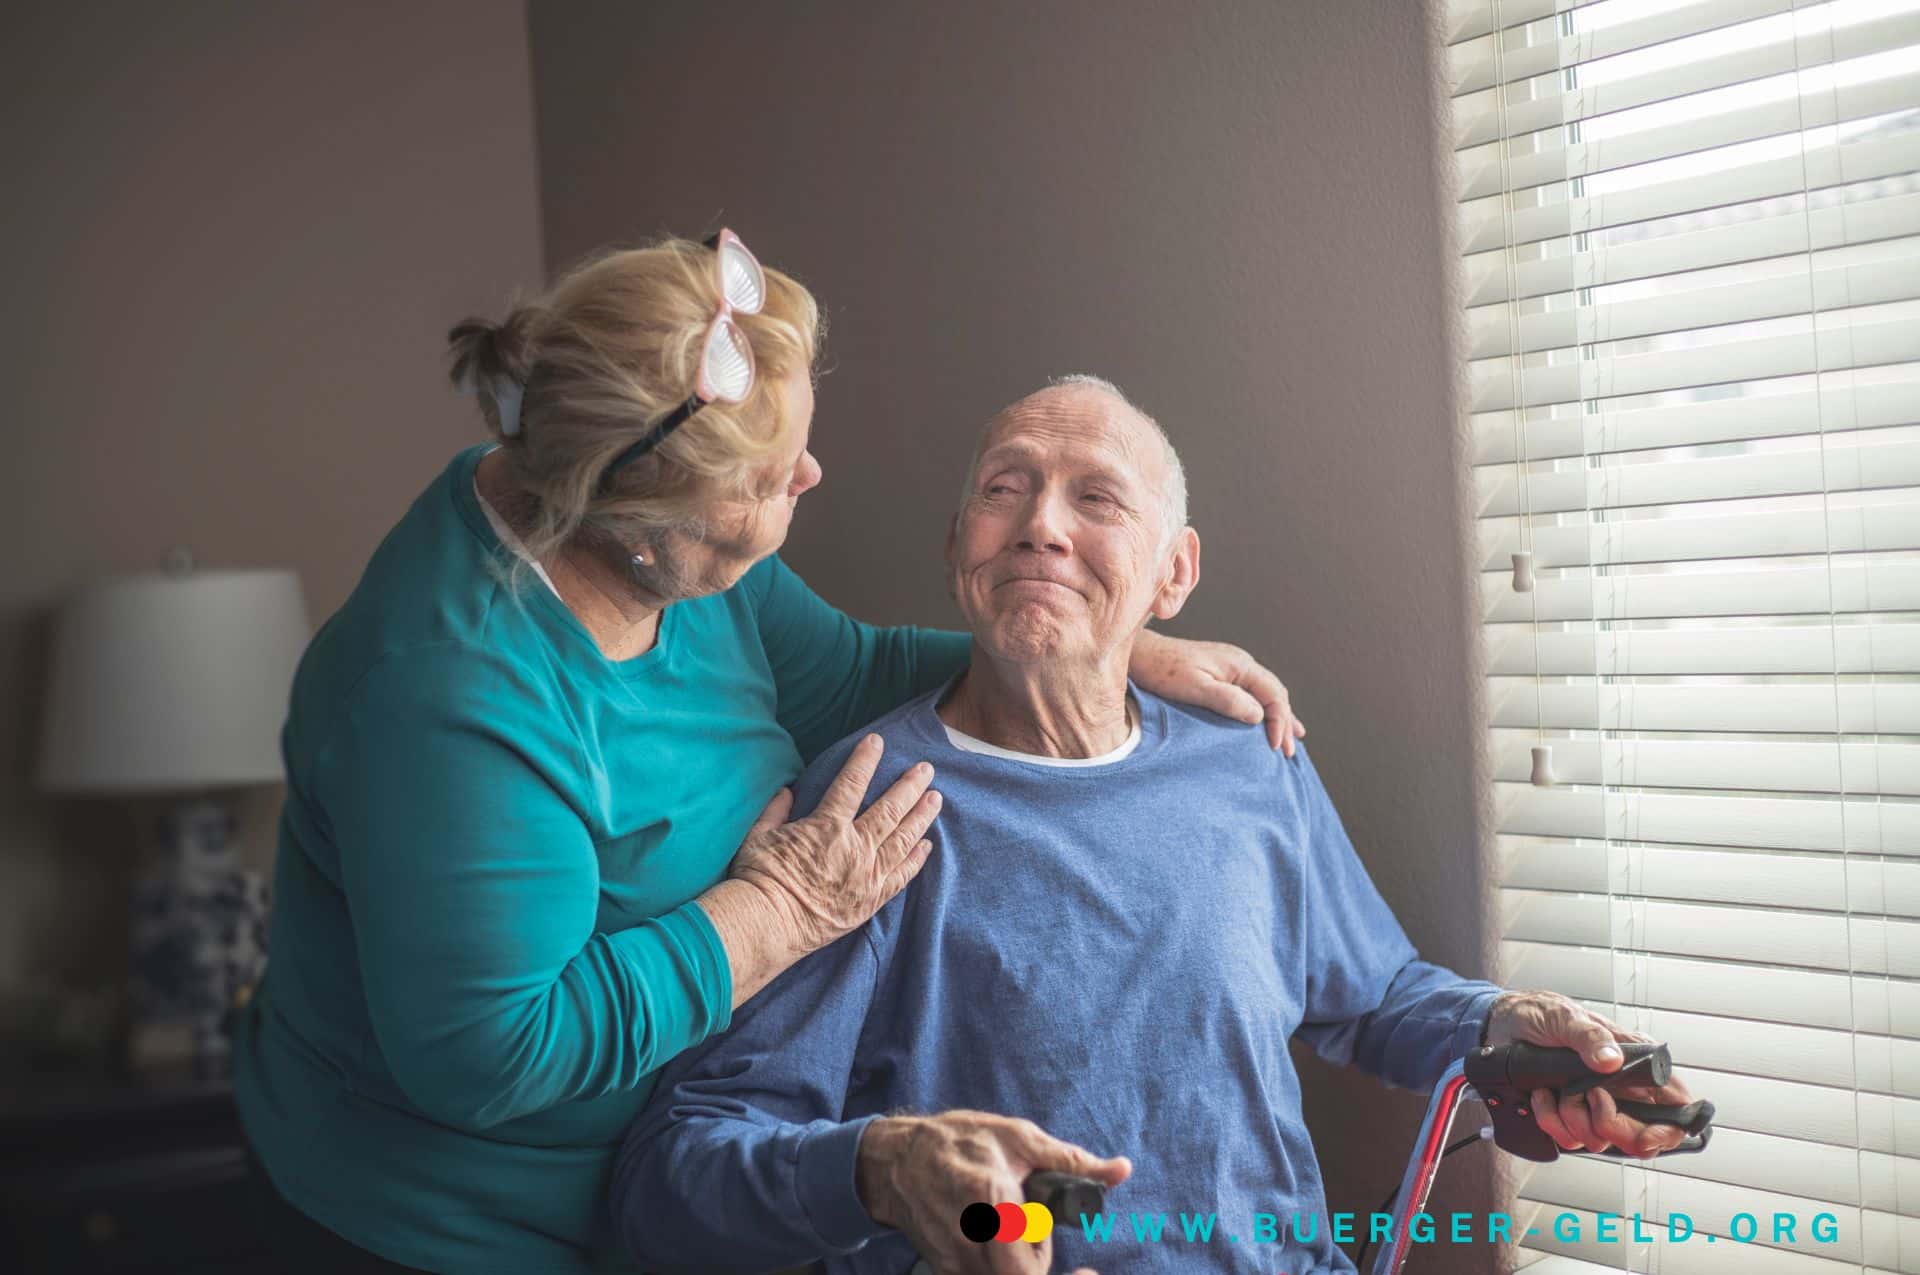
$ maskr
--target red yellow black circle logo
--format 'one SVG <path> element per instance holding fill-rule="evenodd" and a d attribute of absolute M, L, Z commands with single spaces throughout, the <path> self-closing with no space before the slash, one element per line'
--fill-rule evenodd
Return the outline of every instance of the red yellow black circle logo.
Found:
<path fill-rule="evenodd" d="M 1054 1223 L 1051 1212 L 1043 1205 L 1035 1202 L 990 1204 L 985 1202 L 975 1202 L 964 1208 L 960 1220 L 960 1228 L 964 1236 L 975 1243 L 1001 1242 L 1010 1243 L 1021 1241 L 1039 1243 L 1050 1236 Z"/>

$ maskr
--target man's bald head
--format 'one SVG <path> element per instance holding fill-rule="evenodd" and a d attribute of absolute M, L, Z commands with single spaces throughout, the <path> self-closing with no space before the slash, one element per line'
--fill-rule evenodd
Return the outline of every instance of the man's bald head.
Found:
<path fill-rule="evenodd" d="M 1133 404 L 1117 386 L 1105 379 L 1084 373 L 1055 378 L 1045 387 L 1007 405 L 983 426 L 968 466 L 962 490 L 962 506 L 972 494 L 980 459 L 1003 426 L 1028 412 L 1063 406 L 1078 398 L 1096 398 L 1111 420 L 1138 429 L 1148 445 L 1141 450 L 1155 456 L 1160 471 L 1154 484 L 1161 494 L 1163 521 L 1161 548 L 1167 548 L 1188 522 L 1187 488 L 1183 465 L 1169 437 L 1157 421 Z"/>

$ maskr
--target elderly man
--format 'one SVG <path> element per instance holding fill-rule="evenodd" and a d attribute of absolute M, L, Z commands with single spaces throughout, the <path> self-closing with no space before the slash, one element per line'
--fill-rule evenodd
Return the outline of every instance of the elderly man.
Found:
<path fill-rule="evenodd" d="M 973 664 L 950 685 L 881 719 L 883 786 L 911 757 L 931 760 L 946 798 L 926 869 L 864 927 L 796 966 L 738 1013 L 731 1030 L 672 1062 L 622 1153 L 614 1189 L 615 1219 L 636 1256 L 649 1267 L 760 1270 L 824 1258 L 829 1272 L 902 1275 L 923 1258 L 938 1272 L 1049 1271 L 1052 1252 L 1117 1271 L 1351 1271 L 1332 1238 L 1288 1039 L 1402 1087 L 1429 1090 L 1447 1063 L 1489 1038 L 1572 1044 L 1605 1071 L 1620 1065 L 1611 1025 L 1552 993 L 1508 993 L 1421 961 L 1360 865 L 1304 749 L 1291 761 L 1265 746 L 1258 730 L 1158 699 L 1127 683 L 1128 652 L 1149 618 L 1172 619 L 1199 580 L 1199 538 L 1186 526 L 1184 477 L 1166 435 L 1105 382 L 1073 377 L 1011 405 L 985 429 L 946 551 L 950 586 L 974 636 Z M 1036 1168 L 1067 1169 L 1114 1185 L 1120 1225 L 1103 1241 L 1063 1218 L 1048 1244 L 974 1243 L 959 1225 L 969 1204 L 1022 1200 L 1022 1179 Z M 1600 1090 L 1541 1111 L 1540 1122 L 1566 1148 L 1662 1150 L 1679 1134 L 1629 1121 Z M 812 809 L 860 739 L 850 739 L 818 760 L 797 787 L 796 809 Z M 1214 1219 L 1208 1238 L 1187 1232 L 1179 1216 Z"/>

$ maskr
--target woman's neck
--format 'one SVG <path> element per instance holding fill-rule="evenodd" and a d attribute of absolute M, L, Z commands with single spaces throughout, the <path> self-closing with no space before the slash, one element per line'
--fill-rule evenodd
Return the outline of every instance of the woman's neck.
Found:
<path fill-rule="evenodd" d="M 651 650 L 657 639 L 661 607 L 650 606 L 636 598 L 630 574 L 615 569 L 598 556 L 568 546 L 546 564 L 560 598 L 590 634 L 605 658 L 616 661 L 630 659 Z"/>
<path fill-rule="evenodd" d="M 604 657 L 617 662 L 643 654 L 655 645 L 663 602 L 641 594 L 628 571 L 616 566 L 604 555 L 570 544 L 540 562 L 550 577 L 557 596 L 587 631 Z M 513 483 L 504 452 L 497 449 L 482 458 L 474 476 L 481 496 L 518 536 L 526 534 L 526 495 Z"/>
<path fill-rule="evenodd" d="M 1124 662 L 1114 669 L 1065 671 L 1044 666 L 999 664 L 976 644 L 974 661 L 938 712 L 945 724 L 997 747 L 1038 756 L 1061 758 L 1092 758 L 1112 751 L 1126 742 L 1131 726 Z"/>

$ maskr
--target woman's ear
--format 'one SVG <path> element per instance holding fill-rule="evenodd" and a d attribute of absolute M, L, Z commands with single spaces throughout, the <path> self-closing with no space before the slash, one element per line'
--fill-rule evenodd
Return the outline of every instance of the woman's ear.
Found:
<path fill-rule="evenodd" d="M 1200 571 L 1200 544 L 1197 532 L 1186 526 L 1176 536 L 1170 554 L 1169 573 L 1150 607 L 1151 615 L 1163 621 L 1175 618 L 1198 582 Z"/>

